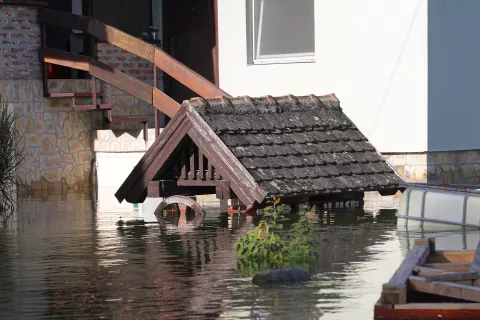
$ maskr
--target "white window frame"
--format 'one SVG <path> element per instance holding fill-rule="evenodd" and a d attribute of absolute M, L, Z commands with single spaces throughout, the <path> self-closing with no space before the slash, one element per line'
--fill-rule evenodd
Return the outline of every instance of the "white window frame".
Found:
<path fill-rule="evenodd" d="M 315 51 L 310 54 L 306 53 L 288 54 L 282 54 L 266 56 L 266 55 L 261 58 L 257 58 L 258 54 L 257 49 L 257 44 L 255 40 L 257 37 L 255 27 L 255 1 L 259 0 L 248 0 L 247 3 L 247 24 L 248 24 L 247 28 L 248 54 L 248 63 L 251 65 L 272 64 L 291 63 L 308 63 L 315 62 Z M 262 40 L 259 36 L 258 41 Z M 258 24 L 261 25 L 261 22 Z M 315 43 L 315 37 L 314 40 Z"/>

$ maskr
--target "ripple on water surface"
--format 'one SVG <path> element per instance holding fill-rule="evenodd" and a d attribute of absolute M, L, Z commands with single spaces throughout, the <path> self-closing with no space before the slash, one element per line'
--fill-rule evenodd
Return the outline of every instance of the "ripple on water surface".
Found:
<path fill-rule="evenodd" d="M 249 217 L 233 218 L 220 212 L 217 206 L 208 206 L 206 219 L 200 228 L 151 225 L 118 227 L 115 223 L 121 216 L 123 220 L 137 219 L 138 212 L 92 213 L 92 202 L 81 195 L 72 195 L 67 198 L 25 199 L 21 202 L 19 219 L 15 226 L 0 230 L 0 319 L 7 319 L 100 319 L 212 319 L 353 319 L 372 319 L 373 305 L 378 298 L 382 283 L 387 281 L 405 254 L 397 236 L 394 210 L 380 208 L 394 208 L 398 200 L 390 198 L 381 202 L 378 198 L 368 199 L 365 210 L 331 212 L 319 216 L 317 236 L 320 259 L 312 265 L 313 281 L 306 284 L 286 285 L 268 289 L 259 289 L 251 284 L 250 278 L 242 278 L 237 271 L 236 255 L 232 247 L 237 238 L 249 230 L 255 222 Z"/>

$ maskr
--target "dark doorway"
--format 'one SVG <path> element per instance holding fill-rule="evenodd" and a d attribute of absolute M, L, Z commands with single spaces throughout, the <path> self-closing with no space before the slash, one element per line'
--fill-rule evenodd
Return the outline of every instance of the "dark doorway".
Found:
<path fill-rule="evenodd" d="M 172 56 L 210 81 L 218 85 L 217 69 L 218 67 L 217 60 L 216 0 L 163 0 L 163 49 Z M 165 75 L 164 80 L 165 93 L 180 103 L 185 100 L 198 96 L 197 94 L 178 82 Z"/>

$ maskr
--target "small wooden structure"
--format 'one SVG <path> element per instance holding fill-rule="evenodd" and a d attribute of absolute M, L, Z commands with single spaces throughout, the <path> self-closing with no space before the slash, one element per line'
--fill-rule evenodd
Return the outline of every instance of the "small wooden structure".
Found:
<path fill-rule="evenodd" d="M 210 99 L 196 98 L 185 102 L 156 141 L 133 170 L 115 195 L 120 202 L 142 203 L 147 197 L 192 196 L 206 194 L 216 194 L 218 199 L 236 199 L 244 205 L 251 206 L 262 204 L 267 196 L 277 196 L 290 203 L 321 202 L 339 198 L 358 199 L 351 195 L 359 195 L 362 200 L 364 191 L 378 191 L 384 194 L 394 194 L 401 180 L 352 122 L 342 111 L 338 100 L 334 95 L 297 97 L 291 95 L 275 98 L 270 96 L 259 98 L 242 97 L 234 98 L 223 97 Z"/>
<path fill-rule="evenodd" d="M 414 246 L 387 284 L 383 284 L 381 296 L 375 307 L 375 319 L 480 319 L 480 242 L 476 251 L 471 250 L 457 251 L 436 251 L 433 240 L 416 240 Z"/>

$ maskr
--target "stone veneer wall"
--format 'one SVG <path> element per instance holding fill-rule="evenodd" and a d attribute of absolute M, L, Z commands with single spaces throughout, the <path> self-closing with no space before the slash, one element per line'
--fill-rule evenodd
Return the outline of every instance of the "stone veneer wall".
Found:
<path fill-rule="evenodd" d="M 153 63 L 152 63 L 113 45 L 108 43 L 97 43 L 97 56 L 98 60 L 103 62 L 113 68 L 120 70 L 128 75 L 152 86 L 154 81 L 153 72 Z M 149 116 L 149 126 L 154 127 L 154 108 L 149 104 L 137 98 L 132 96 L 125 92 L 107 84 L 103 84 L 103 89 L 105 96 L 105 103 L 112 103 L 112 113 L 114 117 Z M 112 129 L 134 129 L 139 128 L 143 125 L 132 123 L 116 123 L 112 125 Z M 159 71 L 159 88 L 162 88 L 161 74 Z"/>
<path fill-rule="evenodd" d="M 465 150 L 463 151 L 451 151 L 429 152 L 418 154 L 383 154 L 387 161 L 392 165 L 399 175 L 403 177 L 405 181 L 436 184 L 480 184 L 480 150 Z"/>
<path fill-rule="evenodd" d="M 19 173 L 27 193 L 42 190 L 47 190 L 67 192 L 72 191 L 80 191 L 89 189 L 91 180 L 91 166 L 93 158 L 91 131 L 100 127 L 100 118 L 98 112 L 74 112 L 71 99 L 44 99 L 41 81 L 0 81 L 0 94 L 13 104 L 15 112 L 19 117 L 16 123 L 17 127 L 24 135 L 20 144 L 25 146 L 25 159 L 20 168 Z M 89 92 L 90 80 L 49 80 L 49 92 Z"/>

